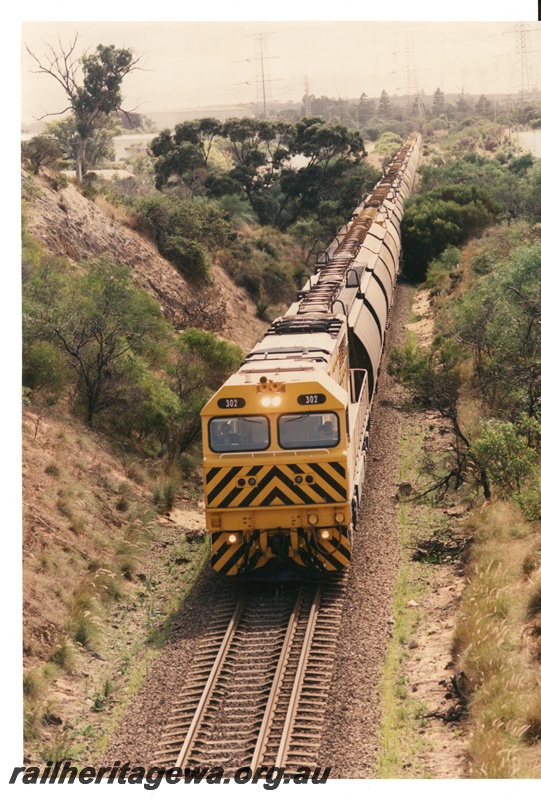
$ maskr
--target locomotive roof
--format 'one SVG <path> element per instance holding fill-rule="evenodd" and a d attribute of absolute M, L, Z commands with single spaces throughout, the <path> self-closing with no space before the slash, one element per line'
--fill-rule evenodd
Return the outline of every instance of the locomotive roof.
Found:
<path fill-rule="evenodd" d="M 254 367 L 264 370 L 270 367 L 271 362 L 281 369 L 284 367 L 284 360 L 296 362 L 302 369 L 306 369 L 306 362 L 314 362 L 324 364 L 328 362 L 337 345 L 337 338 L 328 333 L 322 332 L 301 332 L 289 334 L 268 334 L 258 343 L 246 357 L 244 364 L 241 368 L 241 372 L 252 371 Z M 289 363 L 287 368 L 294 368 Z"/>

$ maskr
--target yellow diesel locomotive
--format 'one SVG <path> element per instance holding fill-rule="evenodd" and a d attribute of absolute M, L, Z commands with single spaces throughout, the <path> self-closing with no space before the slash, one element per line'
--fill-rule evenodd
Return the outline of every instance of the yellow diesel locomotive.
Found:
<path fill-rule="evenodd" d="M 320 574 L 339 571 L 350 563 L 352 534 L 361 497 L 369 435 L 370 414 L 400 261 L 400 225 L 405 199 L 412 189 L 421 150 L 421 137 L 415 133 L 405 142 L 370 195 L 366 196 L 347 224 L 342 227 L 328 249 L 317 256 L 314 273 L 299 292 L 297 301 L 277 320 L 247 356 L 243 365 L 213 396 L 202 411 L 204 485 L 207 528 L 210 534 L 212 567 L 224 575 L 239 576 L 273 568 Z"/>

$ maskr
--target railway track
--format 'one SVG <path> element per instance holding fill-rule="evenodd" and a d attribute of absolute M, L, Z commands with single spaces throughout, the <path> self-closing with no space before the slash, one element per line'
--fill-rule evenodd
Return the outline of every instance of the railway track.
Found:
<path fill-rule="evenodd" d="M 299 766 L 316 768 L 328 692 L 330 686 L 344 598 L 346 578 L 344 574 L 319 584 L 282 587 L 251 587 L 246 590 L 230 590 L 216 608 L 210 625 L 200 643 L 178 699 L 171 703 L 170 722 L 163 731 L 159 750 L 153 762 L 162 767 L 222 767 L 225 775 L 233 775 L 238 768 L 248 767 L 255 773 L 258 768 L 273 766 L 294 772 Z"/>

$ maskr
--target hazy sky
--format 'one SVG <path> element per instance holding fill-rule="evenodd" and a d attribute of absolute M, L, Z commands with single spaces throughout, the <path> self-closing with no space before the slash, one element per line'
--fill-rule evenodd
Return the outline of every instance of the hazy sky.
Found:
<path fill-rule="evenodd" d="M 131 48 L 140 55 L 144 69 L 128 76 L 123 83 L 124 107 L 145 113 L 191 107 L 255 102 L 260 71 L 260 34 L 264 34 L 267 58 L 263 61 L 268 92 L 274 100 L 301 100 L 307 80 L 311 95 L 355 98 L 363 92 L 377 97 L 384 88 L 389 94 L 404 94 L 417 83 L 419 88 L 431 95 L 438 86 L 446 93 L 517 92 L 520 88 L 522 70 L 517 60 L 514 22 L 354 22 L 302 21 L 233 22 L 152 22 L 25 22 L 22 28 L 22 118 L 26 123 L 48 112 L 63 110 L 66 96 L 50 76 L 32 74 L 35 67 L 24 46 L 43 58 L 49 44 L 58 49 L 58 41 L 67 44 L 79 33 L 78 53 L 102 43 Z M 532 87 L 541 85 L 541 23 L 531 21 L 527 26 L 527 80 Z"/>

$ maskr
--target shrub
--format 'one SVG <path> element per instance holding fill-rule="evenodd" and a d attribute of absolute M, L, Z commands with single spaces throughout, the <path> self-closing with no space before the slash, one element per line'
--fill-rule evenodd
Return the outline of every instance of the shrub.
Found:
<path fill-rule="evenodd" d="M 498 208 L 487 192 L 474 186 L 456 184 L 442 186 L 422 195 L 413 196 L 407 204 L 402 223 L 404 254 L 404 273 L 410 280 L 421 280 L 425 278 L 428 264 L 437 257 L 450 245 L 460 245 L 473 235 L 480 232 L 494 220 Z"/>
<path fill-rule="evenodd" d="M 126 372 L 124 393 L 120 405 L 122 413 L 110 412 L 107 417 L 108 423 L 116 432 L 124 437 L 132 437 L 140 442 L 150 440 L 151 444 L 163 441 L 170 419 L 178 410 L 179 400 L 162 377 L 152 372 L 141 358 L 132 357 Z"/>
<path fill-rule="evenodd" d="M 29 163 L 34 174 L 38 174 L 40 168 L 47 165 L 52 166 L 60 159 L 62 155 L 60 150 L 52 139 L 46 136 L 39 135 L 22 144 L 22 155 Z"/>
<path fill-rule="evenodd" d="M 73 643 L 65 637 L 54 649 L 50 657 L 50 661 L 54 664 L 68 672 L 71 672 L 74 666 L 75 658 L 75 652 Z"/>
<path fill-rule="evenodd" d="M 88 649 L 93 649 L 99 641 L 100 633 L 100 620 L 88 610 L 83 612 L 75 619 L 73 629 L 73 639 L 79 644 Z"/>
<path fill-rule="evenodd" d="M 54 401 L 58 399 L 65 388 L 69 378 L 69 367 L 65 355 L 51 342 L 43 340 L 28 342 L 23 351 L 23 385 L 31 389 L 35 392 Z"/>
<path fill-rule="evenodd" d="M 30 700 L 35 700 L 40 698 L 44 693 L 46 686 L 46 680 L 41 670 L 36 668 L 25 670 L 23 674 L 23 691 L 24 697 Z"/>
<path fill-rule="evenodd" d="M 59 477 L 60 473 L 60 470 L 57 464 L 53 462 L 50 462 L 45 468 L 45 473 L 54 477 Z"/>
<path fill-rule="evenodd" d="M 170 479 L 170 480 L 161 481 L 155 485 L 153 492 L 153 499 L 156 506 L 160 513 L 170 512 L 174 505 L 178 489 L 176 482 Z"/>
<path fill-rule="evenodd" d="M 211 264 L 208 252 L 204 246 L 196 242 L 181 236 L 174 236 L 168 238 L 167 242 L 162 249 L 162 254 L 178 269 L 180 273 L 190 281 L 198 283 L 212 284 Z"/>
<path fill-rule="evenodd" d="M 438 258 L 431 261 L 428 267 L 426 279 L 422 287 L 430 290 L 432 295 L 448 291 L 452 286 L 460 274 L 458 269 L 461 259 L 461 254 L 459 249 L 449 245 Z"/>
<path fill-rule="evenodd" d="M 514 498 L 521 509 L 525 517 L 531 521 L 541 520 L 541 477 L 534 477 L 531 481 L 527 482 L 521 489 L 520 493 L 517 493 Z"/>
<path fill-rule="evenodd" d="M 504 495 L 508 495 L 520 490 L 522 482 L 531 474 L 535 464 L 535 451 L 529 447 L 527 437 L 521 434 L 514 423 L 493 419 L 488 419 L 483 422 L 481 433 L 470 446 L 470 452 L 476 463 L 484 468 L 492 482 L 497 486 Z"/>

